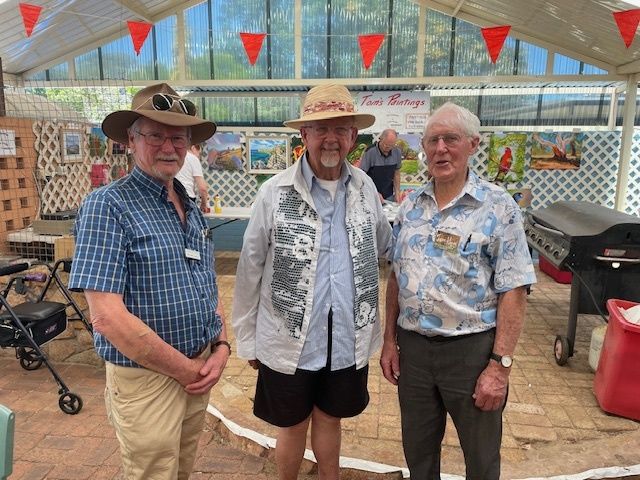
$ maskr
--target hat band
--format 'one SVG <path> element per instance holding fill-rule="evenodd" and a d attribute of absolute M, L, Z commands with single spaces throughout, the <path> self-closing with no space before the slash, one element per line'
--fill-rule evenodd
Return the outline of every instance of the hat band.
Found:
<path fill-rule="evenodd" d="M 322 101 L 320 102 L 316 102 L 310 105 L 304 107 L 303 112 L 303 116 L 314 113 L 321 112 L 341 111 L 346 112 L 355 112 L 355 109 L 353 103 L 346 102 L 330 101 Z"/>

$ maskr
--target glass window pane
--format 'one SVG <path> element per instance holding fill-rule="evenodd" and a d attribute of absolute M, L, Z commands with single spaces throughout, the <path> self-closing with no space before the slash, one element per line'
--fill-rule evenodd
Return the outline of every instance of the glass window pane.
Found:
<path fill-rule="evenodd" d="M 69 78 L 68 65 L 67 61 L 62 63 L 48 69 L 49 73 L 49 80 L 68 80 Z"/>
<path fill-rule="evenodd" d="M 588 75 L 606 75 L 608 72 L 593 65 L 588 64 L 584 64 L 583 67 L 583 74 Z"/>
<path fill-rule="evenodd" d="M 520 41 L 519 47 L 518 68 L 518 75 L 545 75 L 546 69 L 547 57 L 548 53 L 546 49 L 533 45 L 527 42 Z"/>
<path fill-rule="evenodd" d="M 452 20 L 451 17 L 432 10 L 428 10 L 427 14 L 424 72 L 424 76 L 449 76 Z"/>
<path fill-rule="evenodd" d="M 271 46 L 271 78 L 293 78 L 295 74 L 294 35 L 293 25 L 295 20 L 294 17 L 294 0 L 270 0 L 271 14 L 271 34 L 270 38 Z M 266 38 L 264 48 L 266 48 Z"/>
<path fill-rule="evenodd" d="M 267 33 L 266 8 L 266 0 L 236 0 L 234 1 L 212 2 L 213 44 L 214 79 L 261 79 L 268 78 L 267 71 L 267 42 L 266 37 L 256 63 L 252 66 L 249 62 L 238 32 L 257 33 Z"/>
<path fill-rule="evenodd" d="M 603 97 L 599 92 L 592 94 L 544 94 L 542 100 L 542 108 L 540 118 L 541 125 L 606 125 L 606 117 L 608 113 L 608 102 L 610 97 L 607 95 Z"/>
<path fill-rule="evenodd" d="M 43 70 L 25 77 L 25 80 L 32 81 L 42 81 L 46 80 L 46 72 L 47 71 Z"/>
<path fill-rule="evenodd" d="M 99 57 L 99 51 L 96 49 L 79 56 L 74 59 L 75 64 L 76 76 L 78 80 L 100 80 Z"/>
<path fill-rule="evenodd" d="M 566 56 L 556 53 L 554 59 L 553 74 L 562 75 L 572 74 L 576 75 L 579 74 L 580 68 L 580 62 Z"/>
<path fill-rule="evenodd" d="M 128 35 L 112 42 L 102 47 L 103 70 L 105 79 L 120 79 L 143 80 L 150 80 L 154 79 L 153 59 L 153 43 L 150 32 L 140 51 L 140 55 L 137 57 L 133 47 L 131 37 Z"/>
<path fill-rule="evenodd" d="M 204 99 L 204 114 L 206 118 L 215 122 L 219 125 L 233 126 L 244 125 L 255 125 L 255 114 L 254 99 L 247 97 L 208 97 Z"/>
<path fill-rule="evenodd" d="M 332 4 L 331 27 L 330 78 L 358 78 L 387 77 L 387 52 L 389 43 L 388 28 L 389 3 L 377 4 L 378 8 L 371 8 L 370 0 L 333 0 Z M 369 69 L 365 69 L 358 41 L 359 34 L 386 34 L 385 38 L 375 56 Z"/>
<path fill-rule="evenodd" d="M 539 95 L 485 95 L 482 97 L 481 112 L 481 125 L 486 126 L 534 125 L 536 121 Z"/>
<path fill-rule="evenodd" d="M 420 10 L 418 5 L 414 2 L 410 0 L 395 0 L 393 3 L 392 22 L 393 20 L 391 43 L 391 77 L 411 77 L 422 74 L 416 71 L 418 27 L 419 14 Z"/>
<path fill-rule="evenodd" d="M 258 125 L 263 126 L 283 126 L 284 121 L 294 118 L 298 118 L 300 107 L 299 96 L 281 97 L 276 97 L 262 96 L 257 98 L 258 118 Z"/>
<path fill-rule="evenodd" d="M 456 20 L 456 36 L 454 66 L 454 76 L 513 75 L 513 70 L 515 51 L 515 41 L 512 37 L 507 37 L 497 59 L 496 64 L 491 63 L 489 53 L 479 27 L 470 23 L 460 20 Z"/>
<path fill-rule="evenodd" d="M 327 17 L 328 13 L 327 6 L 327 2 L 323 0 L 305 0 L 302 4 L 302 30 L 303 34 L 302 39 L 302 74 L 303 78 L 326 78 L 328 65 L 327 56 Z"/>
<path fill-rule="evenodd" d="M 459 96 L 455 95 L 455 91 L 450 94 L 452 95 L 440 96 L 434 97 L 433 95 L 430 100 L 431 106 L 431 112 L 435 111 L 439 107 L 448 101 L 455 103 L 466 108 L 475 114 L 477 114 L 478 104 L 478 96 Z"/>
<path fill-rule="evenodd" d="M 176 32 L 177 18 L 175 15 L 168 17 L 154 25 L 154 32 L 156 37 L 157 67 L 158 73 L 157 78 L 161 80 L 173 80 L 178 78 L 177 63 L 177 49 Z M 148 37 L 147 41 L 152 40 Z"/>
<path fill-rule="evenodd" d="M 188 79 L 211 79 L 211 63 L 209 46 L 209 34 L 210 28 L 208 10 L 208 4 L 205 2 L 185 10 L 184 14 L 185 24 L 185 56 L 186 68 L 185 77 Z"/>

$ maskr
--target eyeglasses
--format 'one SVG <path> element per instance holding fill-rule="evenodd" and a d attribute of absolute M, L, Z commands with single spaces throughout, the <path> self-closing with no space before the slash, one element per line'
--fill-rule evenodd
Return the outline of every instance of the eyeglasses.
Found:
<path fill-rule="evenodd" d="M 307 126 L 303 126 L 302 128 L 312 131 L 315 136 L 322 137 L 326 137 L 331 130 L 336 137 L 346 137 L 350 135 L 353 127 L 333 127 L 333 128 L 321 125 L 309 125 Z"/>
<path fill-rule="evenodd" d="M 172 109 L 175 103 L 177 104 L 182 113 L 192 116 L 196 116 L 196 108 L 195 104 L 188 100 L 177 97 L 168 94 L 156 93 L 151 98 L 146 100 L 139 108 L 146 103 L 150 101 L 154 109 L 158 111 L 168 111 Z"/>
<path fill-rule="evenodd" d="M 184 135 L 166 136 L 159 133 L 150 133 L 146 134 L 136 130 L 136 133 L 144 138 L 146 144 L 152 146 L 162 146 L 168 138 L 172 144 L 176 148 L 186 148 L 189 143 L 190 138 Z"/>
<path fill-rule="evenodd" d="M 457 134 L 445 134 L 441 135 L 438 135 L 427 137 L 425 141 L 425 145 L 429 148 L 436 148 L 440 140 L 442 139 L 447 147 L 455 147 L 461 142 L 463 137 Z"/>

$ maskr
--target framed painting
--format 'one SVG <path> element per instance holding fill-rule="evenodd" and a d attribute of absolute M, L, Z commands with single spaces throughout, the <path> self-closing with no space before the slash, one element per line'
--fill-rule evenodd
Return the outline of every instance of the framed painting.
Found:
<path fill-rule="evenodd" d="M 127 145 L 116 142 L 112 140 L 109 140 L 109 144 L 108 149 L 110 154 L 113 155 L 125 155 L 127 152 Z"/>
<path fill-rule="evenodd" d="M 289 137 L 284 135 L 283 136 L 261 137 L 247 137 L 248 172 L 255 174 L 271 174 L 280 172 L 286 169 L 289 163 Z"/>
<path fill-rule="evenodd" d="M 95 125 L 91 127 L 89 138 L 89 155 L 93 157 L 103 157 L 106 151 L 107 146 L 108 142 L 106 136 L 99 125 L 95 126 Z"/>
<path fill-rule="evenodd" d="M 61 133 L 61 144 L 62 162 L 79 162 L 83 160 L 83 132 L 79 129 L 63 129 Z"/>
<path fill-rule="evenodd" d="M 498 184 L 515 183 L 522 181 L 524 177 L 525 157 L 527 138 L 527 133 L 495 133 L 491 135 L 489 143 L 488 160 L 486 169 L 488 180 Z"/>
<path fill-rule="evenodd" d="M 224 133 L 218 132 L 204 142 L 204 157 L 206 160 L 206 167 L 210 170 L 244 171 L 243 155 L 242 150 L 242 135 L 233 133 Z"/>
<path fill-rule="evenodd" d="M 581 163 L 582 145 L 584 138 L 584 133 L 580 132 L 537 132 L 532 134 L 531 155 L 531 168 L 536 170 L 555 169 L 578 169 Z"/>

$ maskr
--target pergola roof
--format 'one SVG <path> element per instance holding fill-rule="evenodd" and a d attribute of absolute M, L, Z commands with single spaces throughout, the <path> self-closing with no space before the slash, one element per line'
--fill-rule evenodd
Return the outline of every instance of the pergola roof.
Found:
<path fill-rule="evenodd" d="M 479 1 L 451 0 L 412 0 L 418 4 L 481 26 L 512 25 L 510 36 L 529 42 L 609 71 L 610 75 L 626 75 L 640 72 L 640 52 L 637 39 L 628 49 L 625 45 L 611 13 L 635 8 L 622 0 L 485 0 Z M 203 1 L 152 0 L 48 0 L 37 2 L 44 9 L 31 37 L 26 37 L 17 0 L 0 3 L 0 22 L 3 26 L 0 36 L 0 55 L 5 74 L 19 75 L 52 65 L 64 56 L 81 54 L 109 41 L 128 34 L 126 20 L 156 22 Z"/>

